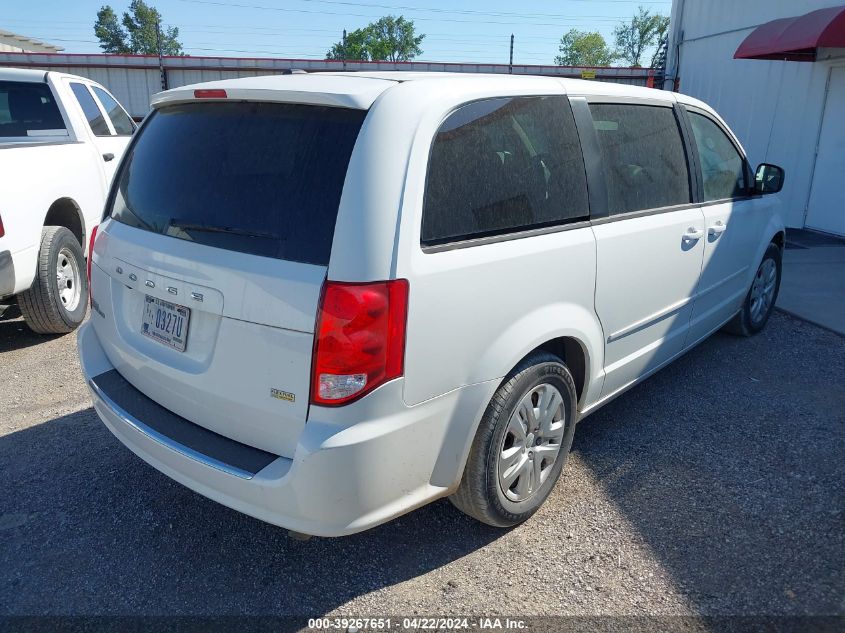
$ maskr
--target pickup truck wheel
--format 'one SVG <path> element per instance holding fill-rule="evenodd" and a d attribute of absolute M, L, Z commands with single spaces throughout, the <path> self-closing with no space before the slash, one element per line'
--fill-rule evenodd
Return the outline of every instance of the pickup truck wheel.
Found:
<path fill-rule="evenodd" d="M 498 527 L 510 527 L 527 520 L 544 502 L 557 482 L 568 456 L 574 435 L 577 397 L 573 379 L 567 367 L 556 356 L 546 353 L 535 353 L 526 358 L 509 376 L 494 395 L 480 423 L 459 488 L 449 499 L 460 510 L 484 523 Z"/>
<path fill-rule="evenodd" d="M 40 334 L 58 334 L 70 332 L 81 324 L 86 314 L 88 290 L 85 261 L 81 245 L 67 228 L 55 226 L 43 227 L 35 280 L 30 288 L 17 296 L 21 312 L 29 328 Z"/>
<path fill-rule="evenodd" d="M 779 245 L 770 243 L 758 268 L 741 310 L 725 327 L 727 331 L 735 335 L 748 337 L 760 332 L 765 326 L 773 310 L 778 295 L 782 268 L 782 254 Z"/>

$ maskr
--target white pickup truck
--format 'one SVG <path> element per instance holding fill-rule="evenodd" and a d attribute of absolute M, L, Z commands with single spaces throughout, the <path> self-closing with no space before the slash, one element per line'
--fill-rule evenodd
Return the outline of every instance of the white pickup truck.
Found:
<path fill-rule="evenodd" d="M 0 68 L 0 304 L 9 303 L 14 296 L 28 325 L 36 333 L 66 333 L 76 328 L 84 320 L 87 304 L 87 279 L 85 265 L 88 238 L 99 223 L 114 172 L 136 126 L 124 109 L 104 87 L 85 78 L 56 72 Z"/>

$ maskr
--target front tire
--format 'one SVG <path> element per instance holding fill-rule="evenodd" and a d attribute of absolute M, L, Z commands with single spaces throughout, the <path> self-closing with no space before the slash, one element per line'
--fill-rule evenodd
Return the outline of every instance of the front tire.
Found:
<path fill-rule="evenodd" d="M 28 327 L 38 334 L 61 334 L 71 332 L 83 322 L 87 308 L 88 286 L 85 260 L 81 245 L 67 228 L 55 226 L 43 227 L 35 279 L 31 287 L 18 295 L 18 304 Z"/>
<path fill-rule="evenodd" d="M 741 310 L 725 327 L 727 331 L 736 335 L 748 337 L 758 333 L 764 329 L 774 308 L 780 286 L 782 267 L 782 253 L 778 244 L 770 243 L 758 268 Z"/>
<path fill-rule="evenodd" d="M 510 527 L 525 521 L 536 512 L 549 495 L 560 476 L 572 444 L 576 420 L 577 397 L 573 379 L 567 367 L 556 356 L 543 352 L 532 354 L 517 366 L 495 393 L 479 425 L 459 488 L 449 499 L 458 509 L 484 523 L 498 527 Z"/>

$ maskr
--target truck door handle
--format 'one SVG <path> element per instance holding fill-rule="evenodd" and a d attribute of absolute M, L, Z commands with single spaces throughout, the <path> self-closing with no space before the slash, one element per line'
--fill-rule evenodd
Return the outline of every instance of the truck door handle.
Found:
<path fill-rule="evenodd" d="M 109 162 L 115 158 L 113 157 L 115 157 L 113 153 L 105 153 L 101 156 L 105 162 Z"/>
<path fill-rule="evenodd" d="M 683 237 L 683 239 L 691 241 L 698 240 L 704 236 L 704 231 L 700 229 L 696 229 L 693 227 L 689 227 Z"/>
<path fill-rule="evenodd" d="M 726 231 L 727 225 L 721 221 L 717 221 L 715 225 L 709 227 L 708 232 L 710 236 L 716 236 L 720 235 Z"/>

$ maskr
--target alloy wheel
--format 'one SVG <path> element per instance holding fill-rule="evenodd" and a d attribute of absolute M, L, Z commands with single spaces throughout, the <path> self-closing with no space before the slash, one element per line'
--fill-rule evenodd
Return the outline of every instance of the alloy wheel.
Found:
<path fill-rule="evenodd" d="M 497 466 L 499 486 L 506 498 L 513 502 L 522 502 L 532 497 L 546 480 L 559 456 L 566 423 L 563 397 L 556 387 L 545 383 L 533 387 L 521 400 L 509 420 L 500 450 Z"/>
<path fill-rule="evenodd" d="M 776 282 L 777 282 L 777 267 L 775 261 L 770 258 L 766 258 L 761 264 L 756 274 L 752 285 L 750 297 L 751 301 L 750 308 L 750 315 L 752 323 L 756 324 L 760 322 L 768 313 L 774 298 Z"/>

